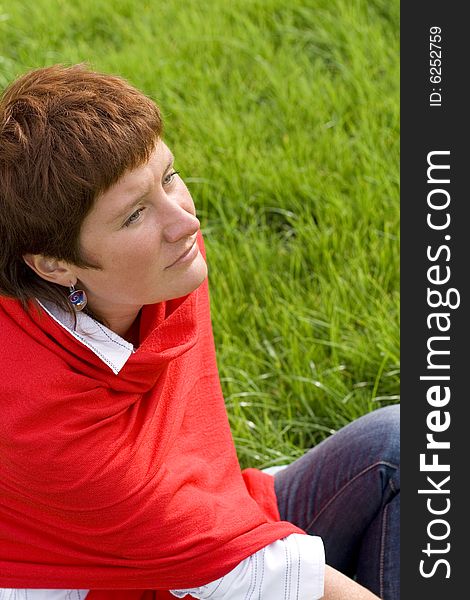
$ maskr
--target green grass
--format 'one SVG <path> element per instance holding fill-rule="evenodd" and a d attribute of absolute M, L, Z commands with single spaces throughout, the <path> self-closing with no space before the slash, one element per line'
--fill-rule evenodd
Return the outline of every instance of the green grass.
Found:
<path fill-rule="evenodd" d="M 292 460 L 333 431 L 364 413 L 399 399 L 399 2 L 380 0 L 236 0 L 178 1 L 88 0 L 37 0 L 33 3 L 11 0 L 0 4 L 0 87 L 30 68 L 56 63 L 89 62 L 94 68 L 124 76 L 158 102 L 165 118 L 165 137 L 196 202 L 205 236 L 209 266 L 213 322 L 222 384 L 241 464 L 262 467 Z"/>

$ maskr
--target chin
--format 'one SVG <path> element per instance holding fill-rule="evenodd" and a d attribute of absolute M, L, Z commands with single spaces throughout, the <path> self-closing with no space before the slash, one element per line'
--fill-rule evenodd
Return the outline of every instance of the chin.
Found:
<path fill-rule="evenodd" d="M 207 267 L 205 261 L 201 258 L 200 264 L 193 266 L 195 267 L 192 273 L 188 273 L 187 290 L 181 295 L 185 295 L 193 291 L 199 287 L 203 283 L 207 277 L 208 272 Z"/>
<path fill-rule="evenodd" d="M 174 286 L 173 290 L 169 291 L 169 294 L 165 296 L 164 300 L 169 300 L 185 296 L 199 287 L 204 282 L 207 277 L 208 271 L 205 261 L 201 258 L 201 260 L 196 259 L 195 263 L 192 264 L 190 269 L 186 272 L 182 278 L 182 280 L 179 284 Z"/>

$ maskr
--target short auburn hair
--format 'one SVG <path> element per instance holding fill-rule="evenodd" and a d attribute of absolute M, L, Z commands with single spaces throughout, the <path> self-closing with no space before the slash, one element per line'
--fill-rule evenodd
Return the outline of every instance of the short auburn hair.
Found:
<path fill-rule="evenodd" d="M 74 312 L 67 299 L 68 289 L 40 278 L 24 261 L 23 256 L 30 253 L 66 261 L 79 267 L 100 268 L 99 265 L 88 263 L 81 254 L 79 236 L 83 220 L 92 208 L 97 197 L 115 183 L 127 171 L 142 165 L 148 160 L 163 129 L 160 111 L 152 100 L 120 77 L 93 71 L 84 63 L 71 66 L 55 65 L 30 71 L 11 83 L 0 97 L 0 295 L 18 298 L 28 311 L 28 301 L 35 298 L 51 300 L 69 312 Z"/>

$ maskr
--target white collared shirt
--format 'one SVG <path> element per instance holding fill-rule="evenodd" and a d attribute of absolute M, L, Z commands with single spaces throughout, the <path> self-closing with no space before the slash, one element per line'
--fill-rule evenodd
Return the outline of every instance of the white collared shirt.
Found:
<path fill-rule="evenodd" d="M 323 598 L 325 562 L 323 542 L 320 537 L 300 534 L 292 534 L 282 539 L 275 541 L 242 561 L 230 572 L 217 580 L 196 588 L 169 591 L 179 599 L 188 596 L 202 600 L 265 600 L 314 600 Z M 39 303 L 52 318 L 92 351 L 117 375 L 134 351 L 133 345 L 85 313 L 77 313 L 77 327 L 73 330 L 73 317 L 52 303 L 43 301 Z M 0 600 L 85 600 L 89 590 L 74 590 L 8 589 L 0 589 Z"/>

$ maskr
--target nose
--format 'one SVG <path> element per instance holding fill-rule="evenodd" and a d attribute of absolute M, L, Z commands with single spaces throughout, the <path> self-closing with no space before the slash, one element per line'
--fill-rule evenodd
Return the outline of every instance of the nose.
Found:
<path fill-rule="evenodd" d="M 178 203 L 173 200 L 168 200 L 168 209 L 166 223 L 163 229 L 163 235 L 165 240 L 171 244 L 185 238 L 195 235 L 200 228 L 200 221 L 195 215 L 194 205 L 191 199 Z"/>

